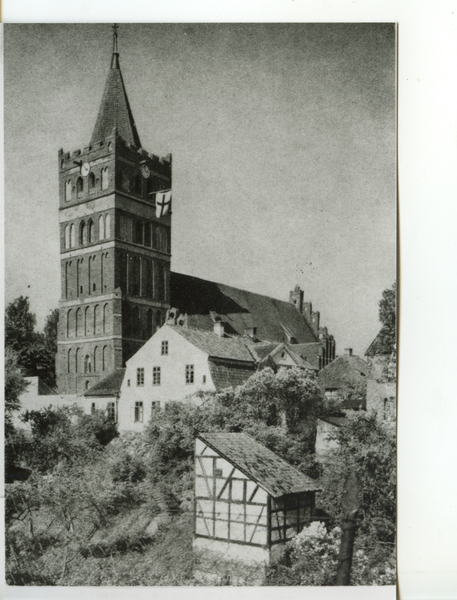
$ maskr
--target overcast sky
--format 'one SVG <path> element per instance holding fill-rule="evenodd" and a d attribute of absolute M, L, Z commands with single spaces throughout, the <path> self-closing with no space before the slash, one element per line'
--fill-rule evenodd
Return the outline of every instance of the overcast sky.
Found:
<path fill-rule="evenodd" d="M 172 269 L 283 299 L 297 283 L 305 290 L 305 297 L 321 314 L 321 322 L 335 336 L 338 354 L 347 346 L 362 355 L 378 331 L 378 304 L 382 291 L 394 283 L 396 267 L 396 199 L 395 30 L 393 25 L 369 24 L 123 25 L 119 27 L 120 62 L 126 88 L 143 147 L 151 153 L 173 155 Z M 110 62 L 113 35 L 110 25 L 5 25 L 5 173 L 6 303 L 22 294 L 29 296 L 40 327 L 49 311 L 58 306 L 60 283 L 57 150 L 71 151 L 89 145 Z"/>

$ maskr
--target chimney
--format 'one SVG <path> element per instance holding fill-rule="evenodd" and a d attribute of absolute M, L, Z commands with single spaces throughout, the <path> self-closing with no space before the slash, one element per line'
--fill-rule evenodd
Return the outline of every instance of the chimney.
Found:
<path fill-rule="evenodd" d="M 352 356 L 352 348 L 345 348 L 344 351 L 344 355 L 347 356 Z"/>
<path fill-rule="evenodd" d="M 213 326 L 213 331 L 220 337 L 224 337 L 225 331 L 225 324 L 221 321 L 216 321 Z"/>
<path fill-rule="evenodd" d="M 290 302 L 295 305 L 295 306 L 300 314 L 302 314 L 303 308 L 304 291 L 301 290 L 299 285 L 296 285 L 293 291 L 290 291 L 289 296 L 289 302 Z"/>

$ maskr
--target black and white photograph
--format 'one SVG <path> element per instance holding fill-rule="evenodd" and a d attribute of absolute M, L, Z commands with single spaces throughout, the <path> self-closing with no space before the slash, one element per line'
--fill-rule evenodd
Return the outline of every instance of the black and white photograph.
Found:
<path fill-rule="evenodd" d="M 272 587 L 395 586 L 397 582 L 397 330 L 398 315 L 397 146 L 397 24 L 393 22 L 293 23 L 128 23 L 56 24 L 12 23 L 4 25 L 5 413 L 5 576 L 7 586 L 267 586 Z"/>

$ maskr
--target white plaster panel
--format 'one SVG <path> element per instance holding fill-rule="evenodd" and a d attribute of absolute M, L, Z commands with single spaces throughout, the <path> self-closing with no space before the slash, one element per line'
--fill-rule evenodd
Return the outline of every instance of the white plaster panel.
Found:
<path fill-rule="evenodd" d="M 194 540 L 193 545 L 196 550 L 209 550 L 217 553 L 228 560 L 240 560 L 247 564 L 265 564 L 269 562 L 269 551 L 265 548 L 235 544 L 218 540 L 214 540 L 196 537 Z"/>

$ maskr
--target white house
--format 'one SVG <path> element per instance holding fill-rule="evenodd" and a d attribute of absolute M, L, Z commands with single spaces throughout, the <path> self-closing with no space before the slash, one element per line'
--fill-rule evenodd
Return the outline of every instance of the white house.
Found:
<path fill-rule="evenodd" d="M 125 373 L 121 387 L 118 408 L 118 424 L 120 432 L 128 430 L 142 431 L 153 415 L 155 410 L 164 407 L 169 401 L 181 401 L 199 391 L 219 391 L 226 388 L 243 384 L 254 373 L 256 361 L 249 349 L 249 340 L 239 337 L 222 337 L 223 333 L 196 330 L 174 325 L 166 324 L 155 333 L 134 356 L 127 361 Z"/>

